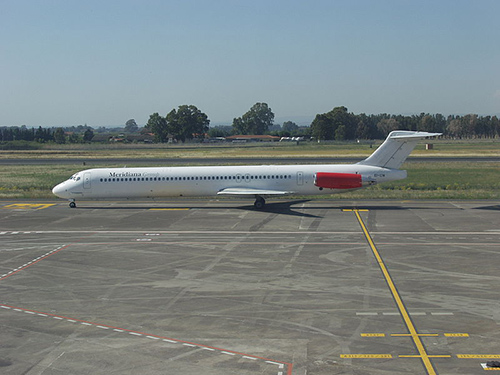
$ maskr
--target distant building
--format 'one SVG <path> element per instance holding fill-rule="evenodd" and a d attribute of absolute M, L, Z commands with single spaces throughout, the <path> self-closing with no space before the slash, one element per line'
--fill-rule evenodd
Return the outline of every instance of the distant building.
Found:
<path fill-rule="evenodd" d="M 139 143 L 153 143 L 154 139 L 153 135 L 148 133 L 142 134 L 135 133 L 131 134 L 121 134 L 117 136 L 107 133 L 100 133 L 102 134 L 97 134 L 93 136 L 92 142 L 99 142 L 122 143 L 130 143 L 134 142 Z"/>
<path fill-rule="evenodd" d="M 280 137 L 276 136 L 266 135 L 234 135 L 232 136 L 226 137 L 226 140 L 230 142 L 238 143 L 239 142 L 243 143 L 248 142 L 276 142 L 280 141 Z"/>

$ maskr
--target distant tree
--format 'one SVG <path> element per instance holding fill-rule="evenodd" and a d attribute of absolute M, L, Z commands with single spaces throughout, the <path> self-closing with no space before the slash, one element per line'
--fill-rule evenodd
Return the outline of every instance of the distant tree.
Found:
<path fill-rule="evenodd" d="M 161 116 L 157 113 L 153 113 L 150 117 L 145 127 L 149 131 L 154 134 L 155 140 L 158 142 L 168 142 L 168 129 L 166 119 Z"/>
<path fill-rule="evenodd" d="M 331 111 L 327 113 L 318 115 L 316 116 L 311 125 L 313 136 L 319 140 L 328 140 L 341 138 L 342 139 L 354 139 L 356 135 L 356 131 L 358 122 L 355 115 L 348 112 L 347 108 L 343 106 L 336 107 Z M 342 126 L 342 128 L 337 135 L 337 129 Z"/>
<path fill-rule="evenodd" d="M 452 118 L 452 116 L 450 116 L 446 130 L 446 131 L 450 136 L 460 138 L 464 137 L 466 134 L 466 132 L 460 119 L 458 118 Z"/>
<path fill-rule="evenodd" d="M 59 144 L 63 144 L 66 143 L 66 139 L 64 130 L 60 127 L 55 130 L 53 135 L 54 141 L 55 142 Z"/>
<path fill-rule="evenodd" d="M 354 114 L 348 112 L 348 110 L 344 105 L 339 107 L 335 107 L 329 114 L 333 122 L 333 126 L 335 130 L 335 139 L 337 140 L 354 139 L 357 125 L 357 122 Z M 338 129 L 343 126 L 344 128 Z M 337 135 L 337 131 L 339 132 Z"/>
<path fill-rule="evenodd" d="M 292 133 L 297 131 L 299 128 L 299 126 L 295 123 L 291 121 L 287 121 L 285 122 L 284 122 L 281 128 L 282 130 L 283 131 Z"/>
<path fill-rule="evenodd" d="M 208 134 L 211 138 L 222 137 L 226 137 L 230 135 L 231 133 L 231 127 L 225 126 L 217 126 L 213 127 L 210 127 L 209 131 L 208 129 Z"/>
<path fill-rule="evenodd" d="M 248 131 L 247 127 L 243 122 L 242 118 L 241 117 L 239 118 L 235 118 L 234 117 L 232 126 L 233 128 L 233 133 L 236 134 L 248 134 Z"/>
<path fill-rule="evenodd" d="M 500 137 L 500 121 L 497 116 L 493 116 L 491 119 L 492 138 L 493 137 Z"/>
<path fill-rule="evenodd" d="M 445 131 L 446 125 L 446 121 L 443 115 L 439 114 L 434 115 L 426 114 L 421 114 L 420 119 L 417 125 L 417 131 L 436 132 L 441 132 Z"/>
<path fill-rule="evenodd" d="M 338 126 L 335 132 L 335 140 L 341 141 L 346 139 L 346 126 L 342 124 Z"/>
<path fill-rule="evenodd" d="M 388 118 L 390 119 L 384 119 L 380 120 L 377 124 L 377 127 L 380 132 L 385 138 L 391 131 L 400 129 L 400 125 L 398 121 L 397 120 L 393 118 Z"/>
<path fill-rule="evenodd" d="M 369 124 L 369 120 L 365 117 L 367 116 L 363 114 L 356 117 L 358 117 L 358 123 L 356 127 L 355 137 L 358 139 L 372 139 L 372 137 L 371 130 Z"/>
<path fill-rule="evenodd" d="M 73 132 L 68 137 L 68 142 L 71 143 L 78 143 L 80 142 L 80 138 L 78 134 Z"/>
<path fill-rule="evenodd" d="M 170 133 L 178 140 L 185 142 L 186 139 L 203 138 L 208 131 L 210 122 L 207 115 L 199 110 L 195 105 L 181 105 L 177 110 L 173 109 L 170 113 L 167 114 L 166 119 L 167 127 Z"/>
<path fill-rule="evenodd" d="M 54 139 L 53 138 L 50 128 L 42 128 L 40 125 L 39 127 L 35 132 L 35 141 L 40 142 L 38 143 L 43 143 Z"/>
<path fill-rule="evenodd" d="M 328 140 L 333 139 L 334 135 L 333 124 L 331 120 L 327 114 L 317 114 L 315 118 L 311 124 L 311 130 L 312 136 L 318 140 L 318 141 L 323 140 Z"/>
<path fill-rule="evenodd" d="M 125 132 L 129 133 L 133 133 L 138 132 L 139 128 L 135 120 L 136 119 L 129 119 L 126 123 L 124 128 Z"/>
<path fill-rule="evenodd" d="M 94 137 L 94 131 L 93 133 L 92 129 L 88 129 L 84 132 L 83 137 L 83 142 L 91 142 L 93 137 Z"/>
<path fill-rule="evenodd" d="M 240 134 L 259 135 L 263 134 L 268 131 L 269 127 L 273 125 L 274 118 L 274 114 L 270 108 L 269 108 L 267 103 L 256 103 L 253 107 L 240 118 L 235 118 L 233 121 L 233 126 L 234 132 Z"/>

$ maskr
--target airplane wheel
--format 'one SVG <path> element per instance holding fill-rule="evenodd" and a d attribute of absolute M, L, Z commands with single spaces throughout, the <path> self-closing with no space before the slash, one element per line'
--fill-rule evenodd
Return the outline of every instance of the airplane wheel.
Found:
<path fill-rule="evenodd" d="M 76 208 L 76 203 L 74 202 L 70 202 L 69 205 L 70 208 Z"/>
<path fill-rule="evenodd" d="M 263 208 L 265 204 L 265 200 L 261 197 L 258 197 L 254 203 L 254 207 L 257 209 L 261 209 Z"/>

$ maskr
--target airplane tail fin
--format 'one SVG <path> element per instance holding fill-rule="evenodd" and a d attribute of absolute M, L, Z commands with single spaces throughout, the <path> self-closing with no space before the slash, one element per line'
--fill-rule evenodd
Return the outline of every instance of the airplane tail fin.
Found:
<path fill-rule="evenodd" d="M 375 166 L 394 169 L 399 169 L 411 152 L 412 152 L 419 140 L 440 135 L 443 133 L 435 133 L 397 130 L 391 132 L 381 146 L 378 147 L 376 151 L 367 158 L 356 164 Z"/>

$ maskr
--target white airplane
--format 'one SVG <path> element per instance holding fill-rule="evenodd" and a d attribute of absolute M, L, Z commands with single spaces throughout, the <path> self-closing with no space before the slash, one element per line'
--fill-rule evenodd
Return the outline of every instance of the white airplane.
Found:
<path fill-rule="evenodd" d="M 419 140 L 440 135 L 440 133 L 405 131 L 392 131 L 382 145 L 365 160 L 352 164 L 229 166 L 168 167 L 123 168 L 106 168 L 90 169 L 78 172 L 66 181 L 55 186 L 52 191 L 57 197 L 69 199 L 71 208 L 76 207 L 76 200 L 121 199 L 156 198 L 182 196 L 238 196 L 255 198 L 254 208 L 261 209 L 265 204 L 265 197 L 292 195 L 311 195 L 341 193 L 384 182 L 404 179 L 407 175 L 406 171 L 399 169 Z"/>

